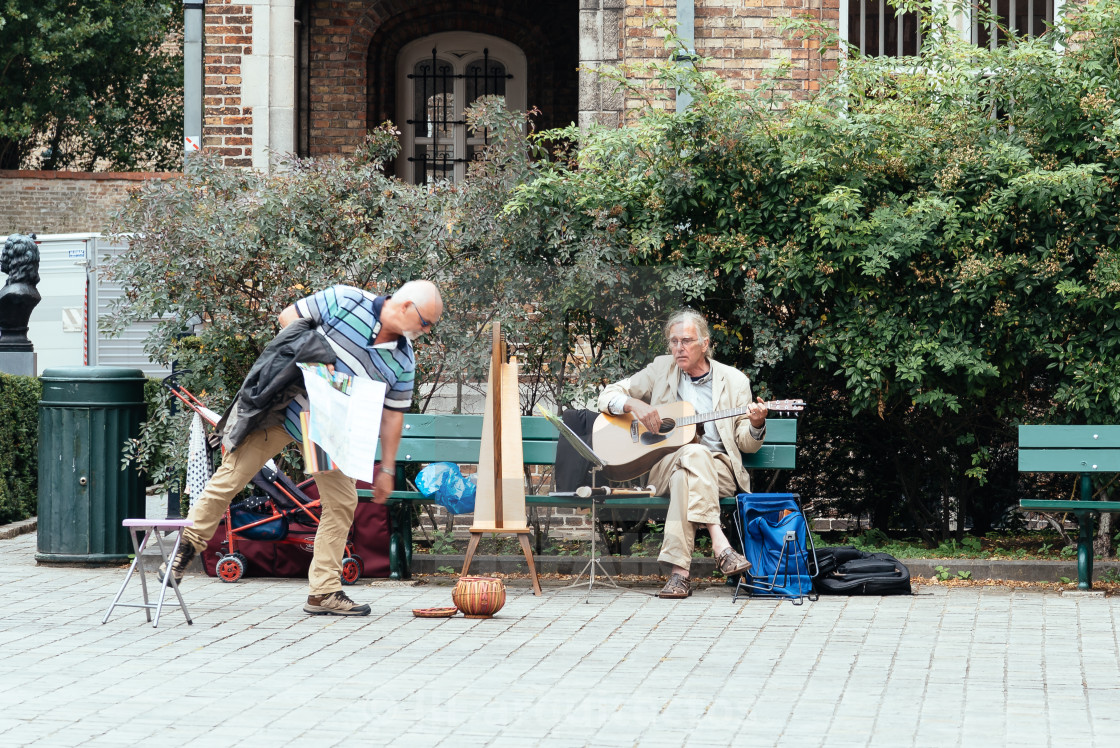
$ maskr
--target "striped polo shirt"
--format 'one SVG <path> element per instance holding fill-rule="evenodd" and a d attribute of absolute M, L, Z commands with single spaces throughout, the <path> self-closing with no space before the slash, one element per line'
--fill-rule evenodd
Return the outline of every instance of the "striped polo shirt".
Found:
<path fill-rule="evenodd" d="M 410 341 L 403 335 L 394 341 L 378 344 L 373 343 L 381 327 L 380 314 L 386 297 L 379 297 L 351 286 L 337 285 L 295 302 L 294 306 L 299 316 L 315 321 L 317 331 L 324 335 L 337 356 L 335 371 L 383 382 L 388 386 L 385 403 L 387 409 L 404 412 L 410 409 L 414 383 L 415 357 Z M 299 396 L 292 401 L 285 414 L 285 429 L 297 441 L 303 437 L 298 415 L 309 408 L 306 396 Z"/>

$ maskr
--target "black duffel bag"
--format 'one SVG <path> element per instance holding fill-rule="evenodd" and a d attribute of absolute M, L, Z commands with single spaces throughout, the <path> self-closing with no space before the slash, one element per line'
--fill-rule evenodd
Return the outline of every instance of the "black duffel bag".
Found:
<path fill-rule="evenodd" d="M 814 587 L 819 594 L 838 595 L 894 595 L 911 593 L 909 569 L 890 554 L 865 552 L 852 547 L 816 548 L 816 555 L 819 572 L 813 579 Z"/>

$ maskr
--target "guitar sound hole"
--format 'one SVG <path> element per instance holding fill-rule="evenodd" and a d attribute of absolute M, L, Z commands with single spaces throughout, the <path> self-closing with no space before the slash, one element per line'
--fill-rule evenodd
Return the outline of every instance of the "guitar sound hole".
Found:
<path fill-rule="evenodd" d="M 648 446 L 660 443 L 667 439 L 667 435 L 675 429 L 675 421 L 672 419 L 662 419 L 660 430 L 658 434 L 647 431 L 641 434 L 640 441 L 642 445 Z"/>

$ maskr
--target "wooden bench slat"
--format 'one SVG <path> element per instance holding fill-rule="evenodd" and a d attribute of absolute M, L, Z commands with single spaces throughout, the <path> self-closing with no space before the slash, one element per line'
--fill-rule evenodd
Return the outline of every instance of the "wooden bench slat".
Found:
<path fill-rule="evenodd" d="M 402 439 L 397 454 L 398 462 L 415 462 L 426 463 L 444 461 L 459 463 L 477 463 L 479 459 L 481 441 L 477 437 L 473 439 Z M 524 441 L 524 463 L 529 464 L 551 465 L 555 462 L 556 442 L 532 441 Z"/>
<path fill-rule="evenodd" d="M 798 422 L 796 418 L 768 418 L 766 422 L 766 432 L 765 443 L 773 445 L 780 444 L 796 445 L 797 429 Z"/>
<path fill-rule="evenodd" d="M 402 439 L 398 451 L 398 462 L 418 462 L 425 463 L 443 461 L 474 464 L 479 460 L 480 444 L 478 439 L 410 439 Z M 772 445 L 764 444 L 757 453 L 742 455 L 744 466 L 750 469 L 793 469 L 796 465 L 796 447 L 792 445 Z M 556 443 L 524 441 L 524 463 L 529 464 L 550 465 L 555 463 Z"/>
<path fill-rule="evenodd" d="M 477 440 L 481 433 L 483 416 L 477 415 L 405 414 L 402 438 L 472 438 Z M 796 444 L 797 432 L 797 418 L 769 418 L 767 422 L 766 444 Z M 539 440 L 555 442 L 558 438 L 558 432 L 547 419 L 537 416 L 521 416 L 522 440 Z"/>
<path fill-rule="evenodd" d="M 764 444 L 757 452 L 750 454 L 742 454 L 743 465 L 749 469 L 792 469 L 796 467 L 796 447 L 792 445 L 776 445 Z"/>
<path fill-rule="evenodd" d="M 402 437 L 427 438 L 471 438 L 478 440 L 482 430 L 483 416 L 477 415 L 409 414 L 405 414 Z M 556 441 L 559 433 L 545 418 L 537 416 L 521 416 L 522 439 L 533 440 Z"/>
<path fill-rule="evenodd" d="M 1019 449 L 1035 449 L 1078 448 L 1091 449 L 1120 447 L 1120 425 L 1019 425 Z"/>
<path fill-rule="evenodd" d="M 1020 449 L 1018 455 L 1018 468 L 1020 472 L 1088 473 L 1105 472 L 1120 472 L 1120 447 L 1111 449 Z"/>
<path fill-rule="evenodd" d="M 1115 512 L 1120 512 L 1120 501 L 1100 501 L 1096 500 L 1090 501 L 1068 500 L 1044 500 L 1024 499 L 1019 502 L 1021 508 L 1030 510 L 1071 512 L 1080 511 Z"/>

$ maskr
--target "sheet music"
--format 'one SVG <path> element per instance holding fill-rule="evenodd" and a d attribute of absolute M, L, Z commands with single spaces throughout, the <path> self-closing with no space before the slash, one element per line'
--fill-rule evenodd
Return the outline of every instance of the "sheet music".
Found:
<path fill-rule="evenodd" d="M 607 463 L 587 445 L 571 428 L 567 426 L 557 414 L 551 411 L 539 402 L 537 406 L 541 413 L 560 433 L 582 457 L 598 468 L 604 467 Z"/>
<path fill-rule="evenodd" d="M 341 472 L 354 479 L 372 481 L 382 414 L 387 387 L 385 383 L 362 377 L 355 377 L 338 372 L 332 373 L 322 364 L 302 364 L 297 364 L 302 371 L 310 405 L 309 434 L 311 441 L 323 448 Z"/>

